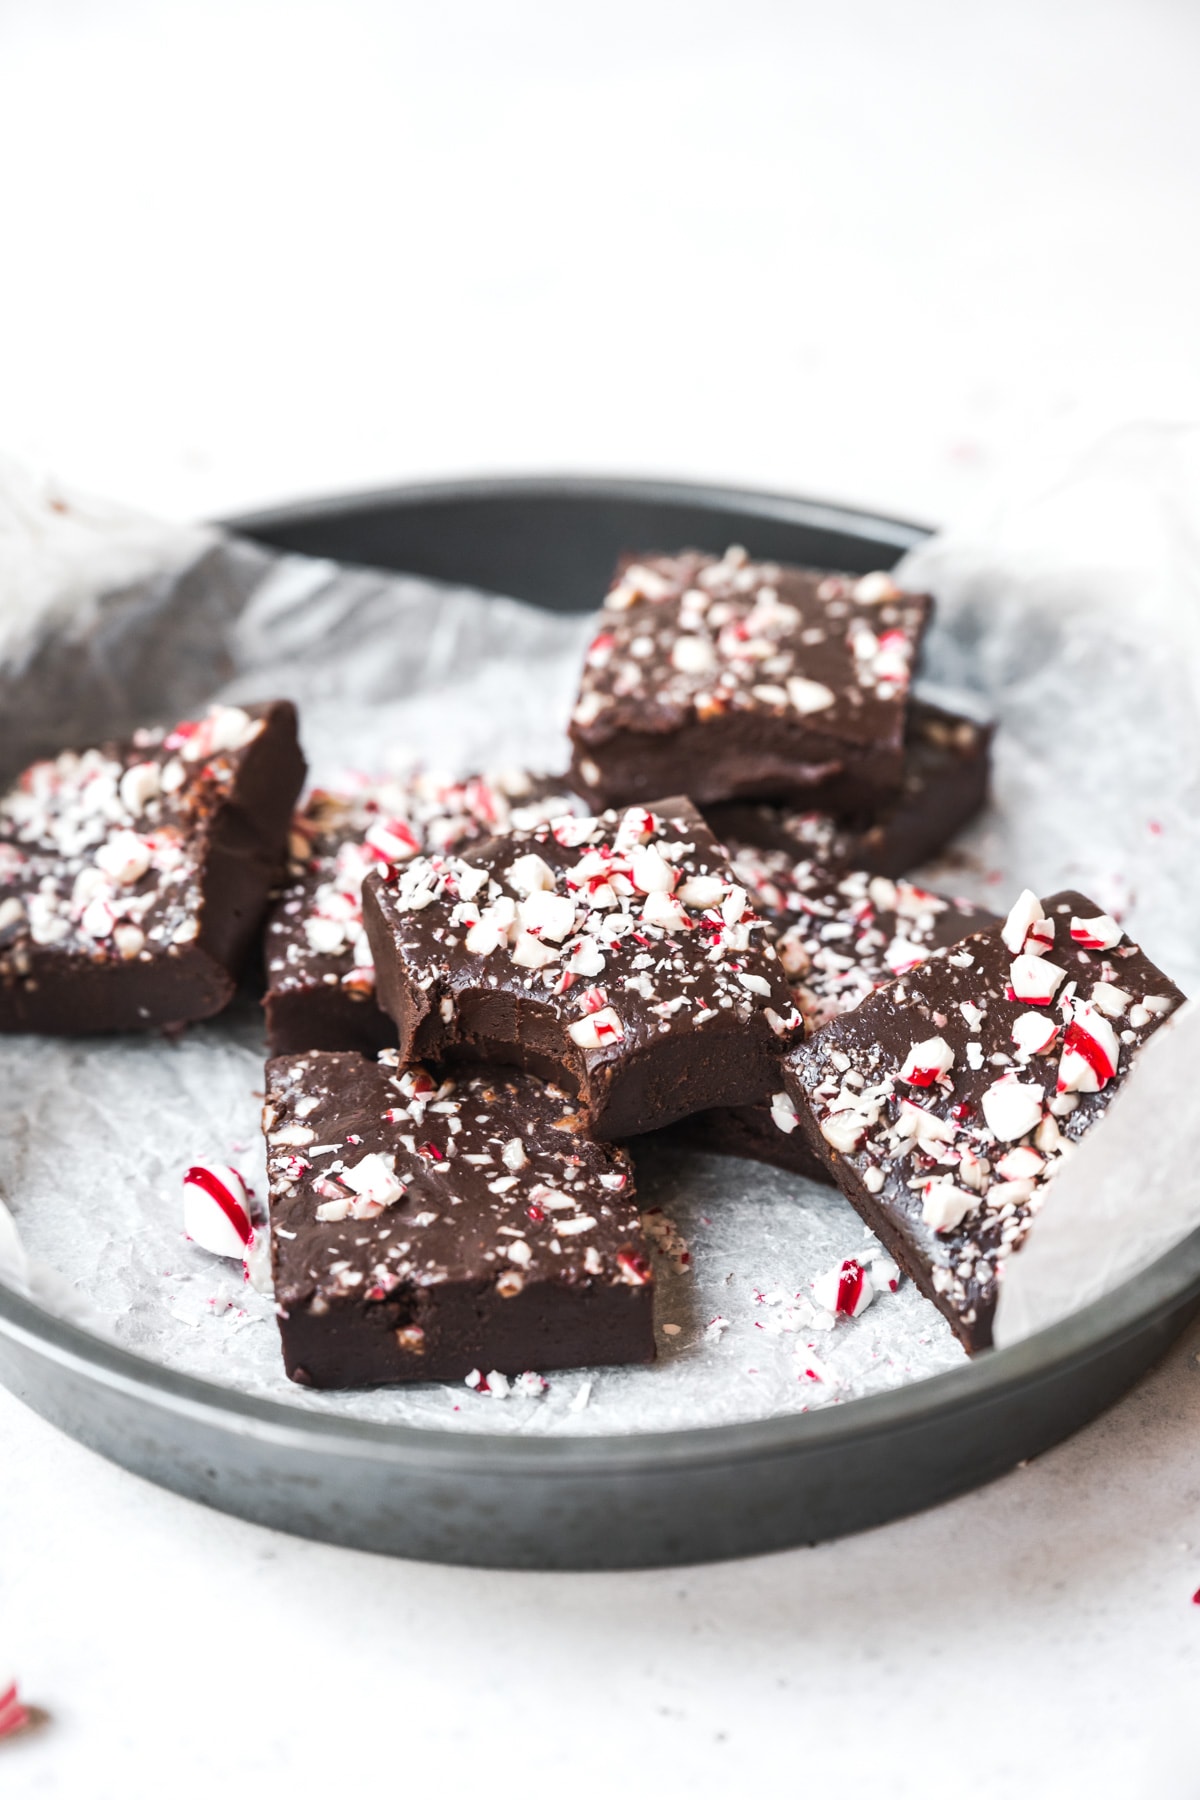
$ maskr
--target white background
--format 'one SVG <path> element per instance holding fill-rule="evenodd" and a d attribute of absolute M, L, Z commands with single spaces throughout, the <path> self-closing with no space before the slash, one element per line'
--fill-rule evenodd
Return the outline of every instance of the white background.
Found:
<path fill-rule="evenodd" d="M 1200 12 L 1185 0 L 1009 0 L 1008 4 L 569 3 L 249 0 L 149 4 L 6 0 L 0 6 L 0 444 L 114 498 L 184 516 L 412 476 L 511 469 L 671 472 L 816 493 L 940 522 L 1026 456 L 1087 443 L 1122 420 L 1200 418 Z M 0 1395 L 0 1654 L 53 1719 L 38 1735 L 0 1747 L 0 1793 L 94 1798 L 395 1787 L 528 1795 L 817 1793 L 1195 1795 L 1194 1704 L 1200 1665 L 1200 1336 L 1081 1438 L 974 1498 L 851 1542 L 720 1568 L 611 1577 L 512 1576 L 416 1567 L 294 1542 L 205 1512 L 99 1463 Z"/>

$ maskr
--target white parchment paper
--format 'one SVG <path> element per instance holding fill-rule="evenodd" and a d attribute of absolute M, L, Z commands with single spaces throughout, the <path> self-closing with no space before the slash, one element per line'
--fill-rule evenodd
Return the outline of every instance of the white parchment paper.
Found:
<path fill-rule="evenodd" d="M 257 1119 L 264 1046 L 257 1006 L 246 1000 L 181 1039 L 0 1040 L 0 1199 L 0 1276 L 153 1360 L 300 1407 L 448 1429 L 598 1432 L 741 1420 L 847 1400 L 962 1363 L 947 1327 L 906 1282 L 853 1321 L 834 1324 L 810 1302 L 809 1283 L 844 1257 L 873 1249 L 854 1213 L 831 1191 L 741 1161 L 642 1149 L 638 1193 L 658 1214 L 659 1360 L 652 1368 L 552 1373 L 543 1397 L 497 1400 L 437 1385 L 343 1395 L 312 1395 L 283 1379 L 270 1302 L 181 1236 L 179 1175 L 194 1160 L 231 1161 L 265 1192 Z M 9 773 L 34 754 L 150 718 L 176 717 L 206 699 L 295 698 L 314 779 L 330 784 L 351 768 L 565 766 L 564 724 L 590 622 L 428 583 L 267 553 L 211 535 L 131 522 L 91 505 L 84 534 L 58 494 L 25 486 L 21 506 L 0 511 L 0 571 L 15 572 L 0 597 L 0 762 Z M 975 694 L 999 714 L 995 804 L 930 878 L 1002 910 L 1018 887 L 1079 886 L 1123 913 L 1132 931 L 1186 989 L 1198 981 L 1194 902 L 1200 858 L 1200 777 L 1195 640 L 1200 610 L 1200 457 L 1193 436 L 1146 431 L 1109 443 L 1084 467 L 997 497 L 992 510 L 913 554 L 904 573 L 939 596 L 929 675 Z M 1141 1132 L 1134 1088 L 1108 1130 L 1108 1181 L 1065 1191 L 1055 1255 L 1012 1259 L 1010 1337 L 1063 1313 L 1188 1230 L 1200 1211 L 1191 1181 L 1154 1173 L 1154 1134 Z M 1187 1028 L 1182 1020 L 1158 1057 L 1176 1097 L 1186 1094 Z M 1122 1246 L 1099 1273 L 1074 1252 L 1103 1220 Z"/>

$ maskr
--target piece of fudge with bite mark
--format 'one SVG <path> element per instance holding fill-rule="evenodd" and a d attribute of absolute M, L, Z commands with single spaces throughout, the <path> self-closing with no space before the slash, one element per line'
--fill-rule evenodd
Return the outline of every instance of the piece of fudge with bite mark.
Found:
<path fill-rule="evenodd" d="M 910 705 L 905 742 L 904 777 L 901 792 L 886 801 L 873 817 L 840 817 L 819 807 L 819 793 L 806 808 L 765 803 L 734 802 L 702 808 L 718 839 L 733 851 L 745 844 L 815 861 L 829 869 L 857 869 L 892 877 L 900 876 L 935 858 L 980 811 L 987 799 L 993 726 L 914 697 Z"/>
<path fill-rule="evenodd" d="M 965 901 L 933 893 L 910 882 L 857 871 L 830 872 L 811 862 L 794 863 L 785 853 L 746 849 L 734 858 L 733 869 L 760 910 L 808 1032 L 817 1031 L 831 1019 L 858 1006 L 875 988 L 914 968 L 933 952 L 997 922 L 994 915 Z M 769 1099 L 748 1106 L 715 1108 L 675 1127 L 675 1139 L 701 1149 L 758 1160 L 823 1183 L 832 1179 L 825 1161 L 815 1154 L 799 1124 L 795 1103 L 782 1085 Z"/>
<path fill-rule="evenodd" d="M 902 786 L 908 688 L 931 607 L 929 597 L 902 593 L 883 573 L 856 577 L 750 561 L 744 550 L 731 549 L 720 559 L 694 552 L 644 558 L 623 566 L 605 602 L 599 629 L 587 653 L 571 723 L 573 786 L 597 807 L 647 801 L 656 793 L 687 792 L 698 805 L 744 798 L 798 801 L 818 790 L 826 810 L 874 809 Z"/>
<path fill-rule="evenodd" d="M 399 1068 L 394 1049 L 373 1061 L 355 1053 L 312 1053 L 269 1061 L 263 1123 L 267 1145 L 273 1272 L 285 1367 L 292 1380 L 318 1388 L 359 1387 L 406 1381 L 460 1381 L 476 1370 L 511 1375 L 548 1369 L 651 1361 L 654 1355 L 652 1268 L 640 1221 L 628 1156 L 584 1137 L 578 1109 L 561 1090 L 517 1070 L 466 1071 L 440 1082 L 420 1067 Z"/>
<path fill-rule="evenodd" d="M 380 1004 L 397 1023 L 401 1059 L 515 1064 L 557 1081 L 581 1098 L 592 1136 L 619 1141 L 716 1104 L 739 1104 L 767 1096 L 779 1086 L 779 1057 L 801 1024 L 773 947 L 762 941 L 762 923 L 706 825 L 688 799 L 674 798 L 597 817 L 568 817 L 492 840 L 462 857 L 421 857 L 368 876 L 363 889 L 365 924 L 375 959 Z"/>
<path fill-rule="evenodd" d="M 175 1025 L 216 1015 L 229 1001 L 285 860 L 289 820 L 305 774 L 293 704 L 280 700 L 259 706 L 214 706 L 203 718 L 33 764 L 0 799 L 0 1030 L 75 1035 Z"/>
<path fill-rule="evenodd" d="M 1076 891 L 1061 891 L 1042 901 L 1026 890 L 1003 922 L 935 954 L 824 1027 L 785 1059 L 785 1077 L 802 1129 L 850 1202 L 972 1353 L 988 1347 L 1005 1260 L 1023 1244 L 1064 1156 L 1102 1117 L 1138 1050 L 1183 999 L 1180 991 L 1098 906 Z"/>
<path fill-rule="evenodd" d="M 351 791 L 314 790 L 293 821 L 287 883 L 272 903 L 265 934 L 267 985 L 264 1003 L 271 1054 L 291 1054 L 309 1049 L 357 1050 L 370 1055 L 395 1042 L 395 1024 L 376 1004 L 374 963 L 362 924 L 361 882 L 371 869 L 429 851 L 447 852 L 514 826 L 527 826 L 579 807 L 563 779 L 516 771 L 454 779 L 419 770 L 390 780 L 364 781 Z"/>

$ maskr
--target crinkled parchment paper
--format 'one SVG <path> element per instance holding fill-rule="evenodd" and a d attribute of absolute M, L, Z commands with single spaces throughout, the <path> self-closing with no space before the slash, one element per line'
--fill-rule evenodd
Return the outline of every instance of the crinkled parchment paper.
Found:
<path fill-rule="evenodd" d="M 873 1245 L 851 1210 L 832 1191 L 740 1161 L 642 1148 L 639 1195 L 671 1222 L 658 1252 L 660 1360 L 650 1368 L 551 1373 L 543 1397 L 498 1400 L 440 1384 L 341 1396 L 312 1394 L 284 1380 L 270 1302 L 243 1283 L 240 1270 L 187 1244 L 180 1229 L 180 1172 L 194 1160 L 233 1161 L 261 1196 L 266 1188 L 257 1122 L 264 1045 L 257 1006 L 250 999 L 179 1039 L 0 1040 L 0 1198 L 0 1276 L 153 1360 L 300 1408 L 452 1429 L 537 1432 L 646 1430 L 768 1416 L 871 1393 L 963 1362 L 945 1324 L 906 1282 L 853 1321 L 834 1324 L 809 1299 L 812 1278 Z M 188 711 L 207 699 L 295 698 L 314 780 L 329 783 L 351 768 L 565 766 L 564 724 L 589 623 L 462 590 L 261 551 L 202 530 L 168 528 L 67 496 L 0 468 L 0 774 L 49 749 Z M 938 593 L 940 612 L 928 659 L 931 678 L 973 692 L 999 715 L 995 806 L 928 878 L 1001 908 L 1018 887 L 1080 886 L 1123 914 L 1131 929 L 1186 989 L 1198 984 L 1193 894 L 1200 860 L 1200 739 L 1195 639 L 1200 619 L 1200 440 L 1150 431 L 1113 441 L 1083 467 L 995 501 L 993 512 L 915 552 L 905 573 Z M 1054 1232 L 1038 1224 L 1054 1254 L 1012 1260 L 1002 1324 L 1010 1337 L 1060 1315 L 1165 1248 L 1200 1218 L 1200 1199 L 1161 1140 L 1152 1118 L 1164 1092 L 1175 1110 L 1190 1105 L 1183 1067 L 1192 1028 L 1187 1018 L 1161 1040 L 1160 1078 L 1131 1087 L 1105 1128 L 1104 1181 L 1089 1185 L 1081 1152 Z M 1102 1269 L 1084 1255 L 1098 1225 L 1110 1227 Z"/>

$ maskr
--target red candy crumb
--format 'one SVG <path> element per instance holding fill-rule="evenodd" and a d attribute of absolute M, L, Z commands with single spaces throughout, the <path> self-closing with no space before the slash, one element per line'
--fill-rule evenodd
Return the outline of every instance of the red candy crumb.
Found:
<path fill-rule="evenodd" d="M 836 1312 L 850 1317 L 854 1316 L 862 1291 L 864 1275 L 863 1267 L 854 1259 L 848 1259 L 843 1262 L 838 1285 Z"/>
<path fill-rule="evenodd" d="M 31 1715 L 26 1707 L 20 1701 L 16 1682 L 12 1682 L 0 1691 L 0 1739 L 14 1735 L 29 1724 Z"/>
<path fill-rule="evenodd" d="M 616 1260 L 626 1283 L 633 1285 L 645 1285 L 651 1278 L 650 1266 L 646 1259 L 632 1252 L 623 1251 L 618 1253 Z"/>

